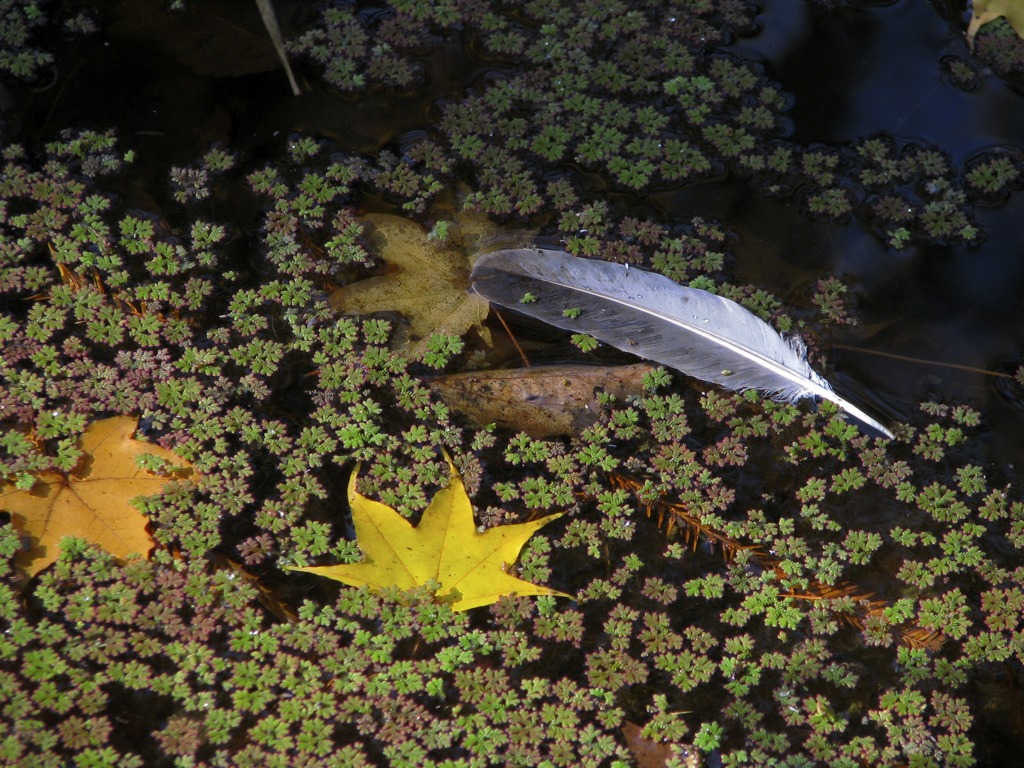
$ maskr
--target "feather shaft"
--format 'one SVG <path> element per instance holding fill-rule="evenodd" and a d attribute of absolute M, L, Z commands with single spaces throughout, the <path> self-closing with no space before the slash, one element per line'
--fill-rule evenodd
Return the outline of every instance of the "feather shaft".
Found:
<path fill-rule="evenodd" d="M 662 275 L 609 262 L 578 258 L 560 251 L 523 248 L 494 251 L 478 258 L 472 274 L 473 289 L 491 302 L 527 314 L 555 326 L 578 333 L 586 333 L 621 350 L 664 364 L 691 376 L 736 391 L 755 389 L 788 403 L 804 397 L 817 397 L 830 400 L 852 417 L 892 439 L 892 432 L 857 406 L 836 394 L 829 383 L 809 366 L 803 343 L 795 337 L 786 338 L 740 304 L 706 291 L 683 286 Z M 527 293 L 536 296 L 535 301 L 523 302 Z"/>

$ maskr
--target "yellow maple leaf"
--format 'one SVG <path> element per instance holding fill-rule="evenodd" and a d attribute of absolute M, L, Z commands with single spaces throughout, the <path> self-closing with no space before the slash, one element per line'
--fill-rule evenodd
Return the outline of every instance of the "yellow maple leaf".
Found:
<path fill-rule="evenodd" d="M 64 537 L 83 538 L 120 558 L 136 555 L 147 556 L 153 547 L 153 540 L 146 528 L 149 519 L 128 503 L 132 498 L 158 494 L 170 479 L 139 468 L 135 457 L 148 454 L 164 459 L 180 470 L 187 470 L 184 461 L 174 453 L 153 444 L 132 439 L 138 422 L 135 417 L 118 416 L 94 422 L 81 437 L 80 446 L 84 454 L 72 473 L 40 472 L 31 490 L 21 490 L 10 484 L 4 484 L 0 490 L 0 508 L 10 512 L 15 529 L 30 539 L 29 547 L 16 555 L 15 564 L 30 577 L 57 560 L 60 540 Z"/>
<path fill-rule="evenodd" d="M 974 0 L 972 7 L 972 15 L 967 32 L 967 40 L 972 50 L 975 37 L 982 26 L 1003 16 L 1020 37 L 1024 37 L 1024 0 Z"/>
<path fill-rule="evenodd" d="M 401 312 L 409 322 L 408 339 L 399 338 L 399 345 L 405 353 L 416 356 L 424 353 L 428 336 L 438 333 L 460 337 L 474 326 L 486 343 L 490 343 L 489 332 L 483 324 L 489 311 L 489 302 L 478 294 L 468 291 L 469 260 L 464 251 L 457 246 L 444 246 L 432 241 L 418 224 L 402 217 L 386 214 L 369 214 L 362 220 L 373 226 L 368 238 L 371 250 L 380 256 L 392 269 L 386 274 L 361 280 L 338 289 L 330 295 L 330 305 L 336 310 L 351 314 L 393 311 Z"/>
<path fill-rule="evenodd" d="M 348 495 L 358 542 L 365 559 L 358 563 L 329 566 L 297 567 L 289 569 L 316 574 L 358 587 L 412 589 L 432 581 L 438 584 L 436 594 L 441 597 L 458 592 L 452 610 L 460 611 L 493 603 L 505 595 L 570 595 L 514 577 L 507 572 L 507 567 L 515 562 L 523 545 L 541 527 L 562 515 L 558 513 L 525 523 L 493 527 L 480 533 L 475 525 L 471 503 L 458 472 L 449 460 L 451 479 L 449 485 L 434 496 L 416 527 L 390 507 L 361 495 L 355 489 L 357 472 L 353 472 L 349 482 Z"/>

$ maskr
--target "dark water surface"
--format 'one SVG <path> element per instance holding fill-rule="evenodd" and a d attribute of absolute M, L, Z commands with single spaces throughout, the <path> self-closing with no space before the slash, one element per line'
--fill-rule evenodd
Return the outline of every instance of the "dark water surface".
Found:
<path fill-rule="evenodd" d="M 730 51 L 758 62 L 794 97 L 791 138 L 803 144 L 844 145 L 878 135 L 936 148 L 949 155 L 955 168 L 983 153 L 1002 150 L 1019 157 L 1024 150 L 1024 97 L 992 72 L 982 71 L 978 87 L 968 92 L 952 83 L 941 62 L 946 57 L 971 58 L 961 29 L 942 16 L 933 4 L 916 0 L 825 10 L 803 0 L 767 0 L 758 18 L 760 33 L 732 44 Z M 835 335 L 833 341 L 893 354 L 989 370 L 1014 370 L 1024 350 L 1024 197 L 1018 191 L 1003 206 L 976 209 L 976 219 L 985 236 L 979 245 L 926 246 L 894 252 L 855 221 L 845 225 L 812 223 L 787 204 L 751 194 L 732 200 L 721 218 L 742 235 L 734 248 L 739 278 L 777 291 L 783 297 L 825 269 L 851 281 L 859 290 L 862 325 L 845 338 Z M 841 383 L 873 389 L 898 410 L 925 396 L 970 401 L 983 408 L 991 421 L 993 458 L 1018 465 L 1024 455 L 1024 420 L 1016 388 L 996 378 L 958 369 L 904 362 L 838 349 L 833 352 Z"/>

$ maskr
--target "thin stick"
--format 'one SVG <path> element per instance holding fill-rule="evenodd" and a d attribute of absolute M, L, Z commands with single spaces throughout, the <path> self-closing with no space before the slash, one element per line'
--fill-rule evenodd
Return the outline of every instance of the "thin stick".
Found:
<path fill-rule="evenodd" d="M 531 367 L 528 359 L 524 351 L 520 346 L 502 314 L 496 307 L 492 305 L 492 308 L 505 330 L 516 349 L 520 355 L 524 365 L 524 367 Z"/>
<path fill-rule="evenodd" d="M 874 350 L 834 342 L 833 347 L 849 350 L 866 354 L 884 357 L 931 366 L 956 369 L 990 376 L 1014 379 L 1014 375 L 964 365 L 942 362 Z"/>

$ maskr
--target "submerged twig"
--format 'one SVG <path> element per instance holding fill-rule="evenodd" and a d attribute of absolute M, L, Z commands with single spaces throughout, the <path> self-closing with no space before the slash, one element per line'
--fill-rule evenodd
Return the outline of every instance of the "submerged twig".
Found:
<path fill-rule="evenodd" d="M 695 549 L 702 539 L 720 547 L 727 561 L 732 561 L 740 551 L 748 552 L 760 567 L 774 574 L 780 582 L 788 576 L 781 566 L 781 561 L 765 552 L 761 547 L 742 543 L 706 525 L 682 504 L 661 499 L 651 502 L 638 495 L 642 485 L 633 478 L 613 472 L 610 477 L 613 486 L 635 493 L 648 517 L 654 519 L 667 535 L 679 528 L 690 545 Z M 890 606 L 889 602 L 876 598 L 875 593 L 866 591 L 851 583 L 843 582 L 833 585 L 811 580 L 804 591 L 789 591 L 779 597 L 818 602 L 854 601 L 859 609 L 855 615 L 839 607 L 826 606 L 858 631 L 864 632 L 872 619 L 885 619 L 885 612 Z M 938 650 L 945 641 L 945 636 L 939 632 L 912 625 L 903 627 L 899 633 L 899 642 L 907 647 Z"/>
<path fill-rule="evenodd" d="M 301 92 L 289 63 L 284 43 L 271 0 L 256 0 L 261 17 L 288 78 L 293 95 L 300 96 Z"/>

